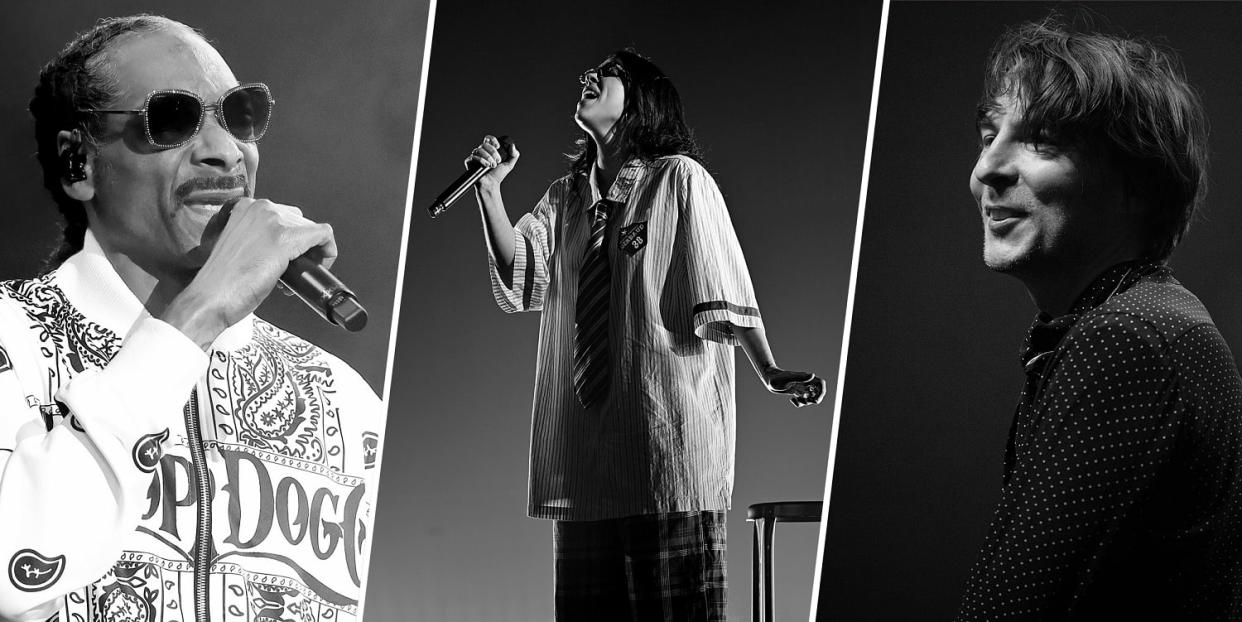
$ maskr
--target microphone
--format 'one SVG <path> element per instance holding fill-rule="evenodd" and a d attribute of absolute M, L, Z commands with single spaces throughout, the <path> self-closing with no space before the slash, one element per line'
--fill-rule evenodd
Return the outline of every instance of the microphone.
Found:
<path fill-rule="evenodd" d="M 310 251 L 290 261 L 279 281 L 328 322 L 343 327 L 351 332 L 358 332 L 364 328 L 368 320 L 367 312 L 358 301 L 356 295 L 317 261 L 309 255 Z M 225 226 L 235 205 L 240 199 L 234 198 L 224 203 L 219 211 L 207 223 L 203 238 L 215 239 Z"/>
<path fill-rule="evenodd" d="M 429 215 L 434 218 L 444 212 L 480 179 L 484 175 L 492 168 L 472 160 L 468 165 L 466 170 L 443 191 L 428 208 Z M 510 141 L 508 136 L 502 136 L 499 140 L 501 153 L 506 152 Z"/>
<path fill-rule="evenodd" d="M 364 328 L 368 318 L 366 310 L 358 301 L 356 295 L 324 267 L 305 253 L 292 260 L 280 279 L 283 284 L 328 322 L 341 326 L 351 332 L 358 332 Z"/>
<path fill-rule="evenodd" d="M 476 161 L 471 161 L 466 170 L 443 191 L 427 209 L 432 218 L 436 217 L 445 211 L 469 189 L 484 175 L 491 169 Z"/>

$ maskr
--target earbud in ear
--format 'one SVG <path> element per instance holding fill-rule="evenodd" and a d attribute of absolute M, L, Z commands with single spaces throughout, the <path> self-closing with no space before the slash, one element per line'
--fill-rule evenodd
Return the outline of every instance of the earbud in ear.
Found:
<path fill-rule="evenodd" d="M 86 180 L 87 176 L 86 171 L 86 163 L 87 159 L 85 154 L 75 150 L 70 149 L 63 152 L 61 156 L 64 177 L 71 184 Z"/>

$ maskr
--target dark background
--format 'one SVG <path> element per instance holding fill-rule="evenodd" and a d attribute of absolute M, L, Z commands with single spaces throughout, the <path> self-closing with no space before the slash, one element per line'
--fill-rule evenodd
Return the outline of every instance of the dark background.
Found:
<path fill-rule="evenodd" d="M 59 239 L 60 223 L 53 200 L 43 188 L 35 153 L 33 123 L 26 109 L 42 65 L 53 57 L 76 33 L 88 29 L 99 17 L 155 12 L 204 30 L 241 81 L 266 81 L 277 100 L 272 125 L 261 143 L 257 196 L 301 207 L 308 217 L 333 224 L 341 254 L 332 272 L 353 288 L 370 313 L 366 330 L 354 335 L 324 322 L 295 298 L 273 294 L 258 315 L 333 352 L 355 367 L 377 392 L 382 391 L 393 310 L 428 2 L 392 0 L 351 4 L 326 0 L 263 2 L 122 1 L 6 2 L 0 29 L 0 182 L 6 193 L 0 239 L 0 280 L 34 275 Z"/>
<path fill-rule="evenodd" d="M 982 230 L 967 183 L 978 148 L 973 119 L 988 49 L 1006 26 L 1044 17 L 1054 5 L 1026 3 L 892 3 L 889 21 L 832 494 L 818 613 L 818 620 L 949 619 L 953 614 L 999 495 L 1004 443 L 1023 378 L 1016 354 L 1036 309 L 1017 279 L 989 272 L 981 262 Z M 1180 52 L 1191 80 L 1201 91 L 1211 122 L 1211 185 L 1206 208 L 1171 261 L 1178 278 L 1204 301 L 1229 343 L 1242 346 L 1242 282 L 1237 241 L 1242 217 L 1235 205 L 1242 194 L 1242 123 L 1241 39 L 1242 5 L 1225 3 L 1109 3 L 1089 5 L 1095 24 L 1161 41 Z M 1067 16 L 1081 15 L 1075 5 L 1057 4 Z"/>
<path fill-rule="evenodd" d="M 462 169 L 462 160 L 486 133 L 511 135 L 523 156 L 504 186 L 506 204 L 513 220 L 533 207 L 551 181 L 565 173 L 564 154 L 579 133 L 571 117 L 581 89 L 575 77 L 617 48 L 632 44 L 666 70 L 682 94 L 690 123 L 707 149 L 708 167 L 723 190 L 747 260 L 777 362 L 792 369 L 808 368 L 832 381 L 836 378 L 879 23 L 880 5 L 803 2 L 769 8 L 711 3 L 492 3 L 441 2 L 437 10 L 412 216 L 411 233 L 367 612 L 374 620 L 549 620 L 552 616 L 552 525 L 525 517 L 530 417 L 539 314 L 505 315 L 492 300 L 478 209 L 470 195 L 433 222 L 425 207 Z M 799 411 L 763 390 L 742 354 L 738 354 L 737 471 L 733 510 L 729 514 L 731 619 L 749 617 L 750 534 L 745 507 L 760 501 L 822 498 L 832 403 Z M 786 525 L 778 533 L 779 610 L 786 619 L 804 619 L 809 609 L 818 533 L 812 525 Z"/>

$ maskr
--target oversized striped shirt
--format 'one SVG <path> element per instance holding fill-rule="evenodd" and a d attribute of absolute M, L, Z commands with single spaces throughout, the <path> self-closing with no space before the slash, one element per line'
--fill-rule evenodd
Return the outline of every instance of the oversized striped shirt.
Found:
<path fill-rule="evenodd" d="M 523 216 L 515 226 L 516 250 L 511 284 L 502 281 L 491 256 L 492 293 L 506 312 L 542 311 L 533 407 L 528 511 L 531 517 L 565 520 L 594 520 L 663 512 L 728 509 L 732 489 L 735 427 L 733 327 L 762 327 L 747 268 L 722 196 L 708 171 L 687 156 L 672 156 L 645 163 L 636 159 L 623 166 L 606 197 L 601 197 L 594 175 L 567 175 L 553 183 L 532 212 Z M 579 403 L 573 385 L 575 316 L 579 271 L 591 229 L 590 208 L 602 198 L 613 202 L 605 240 L 611 277 L 609 305 L 610 371 L 607 396 L 587 409 Z"/>

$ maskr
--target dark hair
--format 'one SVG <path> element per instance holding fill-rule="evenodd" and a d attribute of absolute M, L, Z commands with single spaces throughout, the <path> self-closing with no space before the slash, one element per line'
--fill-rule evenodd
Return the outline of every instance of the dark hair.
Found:
<path fill-rule="evenodd" d="M 614 140 L 619 140 L 631 150 L 632 155 L 646 161 L 669 155 L 684 155 L 701 162 L 702 156 L 701 150 L 684 118 L 684 109 L 679 95 L 671 80 L 652 62 L 632 49 L 615 51 L 607 60 L 620 64 L 624 71 L 620 77 L 625 87 L 625 105 L 621 116 L 614 128 Z M 596 160 L 596 144 L 585 131 L 576 142 L 577 151 L 568 155 L 571 173 L 588 173 Z"/>
<path fill-rule="evenodd" d="M 1207 148 L 1207 120 L 1200 98 L 1188 81 L 1176 53 L 1142 39 L 1094 32 L 1074 32 L 1055 15 L 1040 22 L 1031 22 L 1005 32 L 992 48 L 986 73 L 981 114 L 994 107 L 998 97 L 1011 95 L 1022 107 L 1025 130 L 1032 140 L 1068 144 L 1115 163 L 1122 174 L 1126 194 L 1145 203 L 1148 256 L 1161 261 L 1167 259 L 1184 234 L 1206 192 Z"/>
<path fill-rule="evenodd" d="M 180 28 L 197 33 L 194 29 L 170 19 L 153 15 L 142 14 L 126 17 L 101 19 L 89 30 L 80 34 L 67 44 L 61 52 L 42 68 L 29 109 L 34 119 L 38 161 L 42 169 L 44 186 L 50 191 L 64 220 L 60 245 L 47 260 L 47 269 L 53 269 L 81 248 L 88 223 L 84 205 L 68 196 L 62 187 L 63 161 L 57 149 L 57 136 L 60 131 L 78 129 L 86 142 L 94 143 L 103 129 L 96 116 L 79 113 L 81 109 L 103 108 L 117 96 L 118 85 L 104 52 L 112 42 L 126 34 Z"/>

